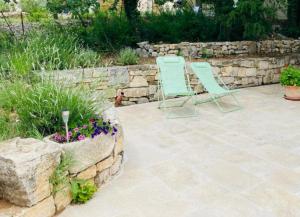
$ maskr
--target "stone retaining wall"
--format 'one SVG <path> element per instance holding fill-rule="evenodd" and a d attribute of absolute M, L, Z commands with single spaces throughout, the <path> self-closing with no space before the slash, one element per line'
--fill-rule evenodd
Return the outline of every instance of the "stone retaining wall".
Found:
<path fill-rule="evenodd" d="M 47 139 L 43 141 L 30 138 L 26 139 L 16 138 L 11 140 L 5 141 L 0 144 L 0 217 L 51 217 L 62 210 L 71 203 L 72 199 L 71 191 L 69 185 L 57 186 L 59 190 L 55 193 L 49 180 L 55 169 L 59 163 L 66 144 L 58 144 Z M 82 161 L 80 166 L 81 170 L 71 170 L 69 169 L 67 176 L 70 179 L 77 178 L 91 181 L 99 187 L 106 183 L 119 172 L 123 159 L 123 132 L 120 125 L 114 125 L 119 129 L 115 136 L 109 135 L 105 135 L 110 143 L 104 146 L 100 143 L 106 142 L 104 137 L 97 139 L 99 146 L 89 150 L 90 155 L 100 152 L 96 149 L 108 154 L 104 156 L 98 153 L 98 160 L 95 160 L 95 156 L 90 157 L 83 151 L 87 151 L 87 147 L 81 146 L 76 148 L 82 150 L 82 155 L 93 160 L 93 164 L 89 164 L 90 161 Z M 112 117 L 108 111 L 104 116 L 108 117 Z M 115 120 L 109 118 L 114 124 Z M 73 160 L 77 163 L 77 157 Z"/>
<path fill-rule="evenodd" d="M 57 71 L 50 73 L 48 71 L 47 75 L 59 82 L 63 81 L 70 85 L 74 85 L 83 84 L 97 93 L 101 94 L 105 93 L 107 97 L 113 99 L 120 91 L 124 92 L 123 105 L 129 105 L 149 102 L 150 101 L 156 101 L 158 96 L 157 84 L 158 82 L 158 75 L 156 65 L 139 65 L 119 67 L 113 67 L 97 68 L 81 70 L 73 70 Z M 300 54 L 294 54 L 280 57 L 241 58 L 225 59 L 208 59 L 207 61 L 212 65 L 214 73 L 219 74 L 227 85 L 232 88 L 237 88 L 262 85 L 267 84 L 278 83 L 281 69 L 288 64 L 293 65 L 300 66 Z M 188 67 L 191 78 L 191 84 L 193 89 L 198 93 L 204 92 L 202 85 L 198 83 L 197 79 Z"/>
<path fill-rule="evenodd" d="M 139 48 L 136 50 L 140 56 L 145 57 L 154 57 L 168 55 L 181 55 L 186 57 L 190 56 L 195 58 L 212 57 L 222 57 L 234 55 L 239 56 L 259 55 L 263 55 L 268 54 L 268 55 L 285 54 L 295 53 L 300 52 L 300 40 L 266 40 L 264 41 L 246 41 L 224 42 L 218 42 L 196 43 L 183 42 L 178 44 L 149 44 L 148 42 L 144 42 L 138 43 Z"/>

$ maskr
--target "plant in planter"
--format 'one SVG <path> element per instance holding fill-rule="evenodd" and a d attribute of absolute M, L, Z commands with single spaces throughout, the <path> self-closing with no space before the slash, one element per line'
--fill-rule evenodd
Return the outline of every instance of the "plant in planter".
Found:
<path fill-rule="evenodd" d="M 285 98 L 289 100 L 300 100 L 300 69 L 296 68 L 292 66 L 288 66 L 288 67 L 284 69 L 281 73 L 280 78 L 280 82 L 285 88 Z"/>
<path fill-rule="evenodd" d="M 101 134 L 101 133 L 105 135 L 110 134 L 113 136 L 117 133 L 118 129 L 116 127 L 112 126 L 110 122 L 104 122 L 102 118 L 99 118 L 95 119 L 90 119 L 89 123 L 85 124 L 84 125 L 69 129 L 68 134 L 69 142 L 72 142 L 81 141 L 89 137 L 93 138 Z M 61 132 L 57 132 L 50 138 L 54 141 L 58 143 L 66 143 L 67 141 L 66 135 L 65 131 Z"/>

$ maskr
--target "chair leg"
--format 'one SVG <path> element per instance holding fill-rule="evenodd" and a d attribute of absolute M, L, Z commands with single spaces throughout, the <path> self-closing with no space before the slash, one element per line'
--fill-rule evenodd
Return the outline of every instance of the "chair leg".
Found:
<path fill-rule="evenodd" d="M 220 97 L 218 97 L 212 96 L 212 100 L 214 101 L 221 112 L 226 113 L 236 111 L 241 109 L 242 108 L 239 103 L 235 96 L 232 94 L 230 94 L 233 98 L 235 102 L 235 107 L 231 109 L 225 110 L 218 101 L 219 98 L 222 98 Z M 221 96 L 223 97 L 225 96 Z"/>

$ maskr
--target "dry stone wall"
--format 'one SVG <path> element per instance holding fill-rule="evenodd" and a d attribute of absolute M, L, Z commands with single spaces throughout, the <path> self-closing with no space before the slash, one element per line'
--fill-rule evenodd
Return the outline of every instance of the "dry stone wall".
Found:
<path fill-rule="evenodd" d="M 119 92 L 124 92 L 123 105 L 130 105 L 144 103 L 151 101 L 156 101 L 158 97 L 158 75 L 157 66 L 153 64 L 139 65 L 119 67 L 113 67 L 97 68 L 81 70 L 72 70 L 49 72 L 46 74 L 57 81 L 64 81 L 69 85 L 77 85 L 82 84 L 92 89 L 97 94 L 104 94 L 112 100 Z M 282 68 L 288 65 L 293 65 L 300 66 L 300 54 L 285 55 L 287 56 L 275 57 L 241 58 L 221 59 L 208 59 L 207 61 L 212 65 L 214 73 L 220 75 L 226 84 L 232 88 L 237 88 L 269 84 L 278 83 L 280 74 Z M 188 66 L 187 68 L 191 79 L 191 85 L 195 92 L 200 93 L 204 92 L 203 88 Z"/>
<path fill-rule="evenodd" d="M 143 57 L 153 57 L 169 55 L 181 55 L 187 57 L 191 56 L 193 58 L 210 57 L 241 56 L 258 55 L 266 55 L 287 54 L 300 52 L 300 40 L 267 40 L 263 41 L 244 41 L 224 42 L 220 42 L 194 43 L 184 42 L 177 44 L 151 44 L 148 42 L 144 42 L 138 43 L 138 48 L 136 50 L 139 55 Z"/>

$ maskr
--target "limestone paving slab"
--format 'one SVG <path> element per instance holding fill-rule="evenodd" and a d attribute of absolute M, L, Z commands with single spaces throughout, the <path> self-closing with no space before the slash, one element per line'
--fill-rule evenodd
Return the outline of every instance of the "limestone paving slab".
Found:
<path fill-rule="evenodd" d="M 241 89 L 237 96 L 244 108 L 242 110 L 226 114 L 221 113 L 214 104 L 209 103 L 197 106 L 199 117 L 170 120 L 165 118 L 163 112 L 157 109 L 157 102 L 118 108 L 119 117 L 124 129 L 125 141 L 125 164 L 122 173 L 109 184 L 101 188 L 94 198 L 87 204 L 70 206 L 57 217 L 149 217 L 270 217 L 300 217 L 300 147 L 299 138 L 300 120 L 299 116 L 300 102 L 285 101 L 282 97 L 282 88 L 278 85 L 270 85 L 251 88 Z M 198 97 L 206 97 L 205 94 Z"/>

